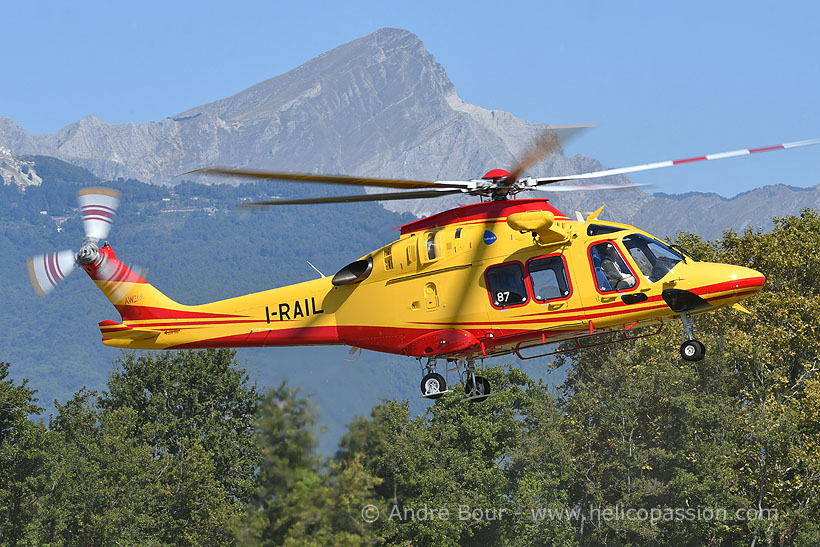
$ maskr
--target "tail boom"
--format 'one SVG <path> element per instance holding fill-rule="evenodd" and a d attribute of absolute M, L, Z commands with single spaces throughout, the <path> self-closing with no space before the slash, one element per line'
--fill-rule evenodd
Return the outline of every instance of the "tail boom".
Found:
<path fill-rule="evenodd" d="M 331 286 L 329 280 L 322 279 L 197 306 L 187 306 L 170 299 L 123 263 L 119 261 L 111 247 L 106 245 L 100 249 L 100 260 L 83 268 L 120 313 L 121 321 L 102 321 L 100 327 L 104 344 L 113 347 L 140 349 L 182 349 L 224 347 L 327 345 L 340 343 L 333 313 L 325 313 L 323 302 Z"/>

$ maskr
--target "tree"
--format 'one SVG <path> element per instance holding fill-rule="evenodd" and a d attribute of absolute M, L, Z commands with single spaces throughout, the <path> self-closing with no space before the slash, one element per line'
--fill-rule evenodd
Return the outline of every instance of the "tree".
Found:
<path fill-rule="evenodd" d="M 572 543 L 570 523 L 534 519 L 531 509 L 550 506 L 565 507 L 564 479 L 568 472 L 567 454 L 559 433 L 562 419 L 546 387 L 529 379 L 523 372 L 492 367 L 482 371 L 494 387 L 497 395 L 479 404 L 464 403 L 458 396 L 441 398 L 422 415 L 411 419 L 406 403 L 387 401 L 374 408 L 369 419 L 359 418 L 350 425 L 349 432 L 342 440 L 337 459 L 347 461 L 359 453 L 365 454 L 365 468 L 383 481 L 375 490 L 388 509 L 374 525 L 391 544 L 424 545 L 454 544 L 473 545 L 495 544 L 528 545 L 534 544 L 557 545 Z"/>
<path fill-rule="evenodd" d="M 18 386 L 8 377 L 10 365 L 0 361 L 0 539 L 4 544 L 30 541 L 36 531 L 37 500 L 43 486 L 39 478 L 39 471 L 44 464 L 50 449 L 48 434 L 43 423 L 30 421 L 28 415 L 38 415 L 43 409 L 36 404 L 35 390 L 29 388 L 25 380 Z"/>
<path fill-rule="evenodd" d="M 366 471 L 362 464 L 361 454 L 343 462 L 330 462 L 327 469 L 321 469 L 315 452 L 316 446 L 314 434 L 317 416 L 316 407 L 306 398 L 300 397 L 297 389 L 291 389 L 283 382 L 278 388 L 270 390 L 263 399 L 256 424 L 257 436 L 262 456 L 257 477 L 257 491 L 248 506 L 246 518 L 237 531 L 241 542 L 250 545 L 359 545 L 380 541 L 380 536 L 361 519 L 363 505 L 379 503 L 373 490 L 381 481 Z"/>
<path fill-rule="evenodd" d="M 214 475 L 224 488 L 229 499 L 247 500 L 252 492 L 258 452 L 254 439 L 254 423 L 260 397 L 255 385 L 249 385 L 246 371 L 235 363 L 235 350 L 220 349 L 149 354 L 126 353 L 117 363 L 108 381 L 109 392 L 100 397 L 100 407 L 108 412 L 127 407 L 136 410 L 139 440 L 154 446 L 156 456 L 166 452 L 176 456 L 186 447 L 201 445 L 214 469 Z"/>
<path fill-rule="evenodd" d="M 316 478 L 314 470 L 319 462 L 315 454 L 316 444 L 313 430 L 316 426 L 317 410 L 307 398 L 298 397 L 298 389 L 291 390 L 284 381 L 280 386 L 267 392 L 259 405 L 255 423 L 256 437 L 260 452 L 260 461 L 256 479 L 256 489 L 248 505 L 246 517 L 238 530 L 239 537 L 247 544 L 281 544 L 286 536 L 287 528 L 279 523 L 286 505 L 286 495 L 306 476 Z"/>
<path fill-rule="evenodd" d="M 118 543 L 146 545 L 225 545 L 234 543 L 233 527 L 242 514 L 253 484 L 258 460 L 252 425 L 258 402 L 255 386 L 248 385 L 246 373 L 234 362 L 234 351 L 177 352 L 155 355 L 125 355 L 109 379 L 110 392 L 99 396 L 94 392 L 82 391 L 63 405 L 57 404 L 57 414 L 50 424 L 55 443 L 48 463 L 40 473 L 49 487 L 42 491 L 37 526 L 39 542 L 54 544 L 102 545 Z"/>

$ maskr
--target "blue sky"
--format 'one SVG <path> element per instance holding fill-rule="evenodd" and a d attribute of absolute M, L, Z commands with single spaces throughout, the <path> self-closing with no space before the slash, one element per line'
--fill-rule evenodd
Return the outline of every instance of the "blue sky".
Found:
<path fill-rule="evenodd" d="M 248 86 L 291 69 L 325 51 L 383 27 L 401 27 L 417 34 L 446 70 L 464 100 L 488 108 L 505 110 L 531 121 L 556 124 L 597 123 L 598 127 L 567 146 L 570 153 L 583 153 L 615 167 L 820 137 L 819 5 L 808 1 L 777 5 L 772 2 L 452 2 L 210 2 L 17 2 L 3 7 L 3 83 L 0 87 L 0 116 L 12 118 L 33 134 L 50 133 L 91 113 L 107 123 L 143 122 L 161 119 L 200 104 L 228 96 Z M 632 176 L 635 181 L 654 184 L 654 192 L 712 191 L 728 196 L 773 182 L 805 187 L 820 183 L 820 146 L 801 149 L 673 168 Z"/>

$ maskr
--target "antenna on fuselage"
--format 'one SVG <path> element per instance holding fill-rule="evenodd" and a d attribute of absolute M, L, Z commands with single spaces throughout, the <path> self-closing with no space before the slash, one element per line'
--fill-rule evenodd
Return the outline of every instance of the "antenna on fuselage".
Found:
<path fill-rule="evenodd" d="M 321 276 L 321 278 L 325 278 L 327 276 L 324 274 L 308 260 L 306 260 L 307 264 Z"/>

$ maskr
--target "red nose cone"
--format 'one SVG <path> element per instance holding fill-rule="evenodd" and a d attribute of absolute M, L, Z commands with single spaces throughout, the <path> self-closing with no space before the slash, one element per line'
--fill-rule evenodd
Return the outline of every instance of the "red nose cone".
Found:
<path fill-rule="evenodd" d="M 482 178 L 485 179 L 491 179 L 502 178 L 510 176 L 510 173 L 502 169 L 493 169 L 485 174 Z"/>

